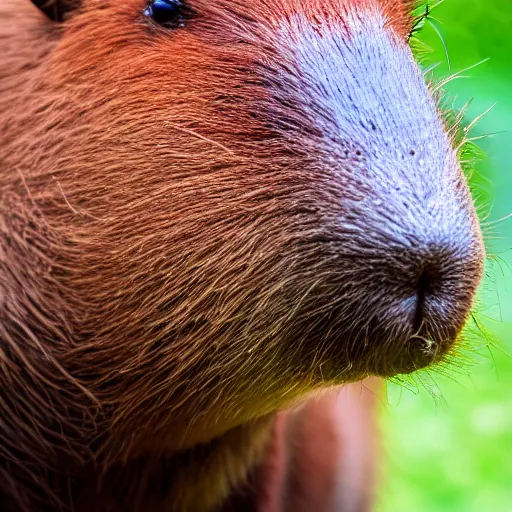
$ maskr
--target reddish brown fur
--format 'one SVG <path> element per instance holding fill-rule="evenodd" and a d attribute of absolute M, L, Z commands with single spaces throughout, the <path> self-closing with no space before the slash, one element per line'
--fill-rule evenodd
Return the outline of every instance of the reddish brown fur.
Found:
<path fill-rule="evenodd" d="M 366 377 L 370 370 L 361 348 L 346 347 L 349 363 L 341 376 L 320 333 L 327 321 L 322 305 L 332 302 L 330 253 L 313 242 L 324 234 L 315 224 L 333 201 L 331 192 L 316 185 L 323 173 L 308 160 L 307 141 L 289 141 L 276 128 L 283 108 L 258 85 L 267 78 L 253 64 L 263 50 L 271 60 L 290 57 L 274 53 L 275 35 L 281 16 L 296 12 L 298 3 L 237 0 L 197 0 L 194 7 L 204 15 L 194 21 L 193 30 L 178 31 L 170 38 L 163 29 L 140 19 L 145 0 L 90 0 L 61 27 L 55 26 L 27 0 L 11 0 L 0 3 L 0 304 L 0 358 L 3 386 L 0 392 L 0 495 L 7 511 L 59 510 L 207 511 L 220 504 L 262 458 L 275 412 L 322 388 Z M 410 28 L 409 3 L 397 0 L 309 1 L 302 14 L 312 23 L 320 15 L 345 31 L 344 14 L 380 8 L 387 20 L 387 28 L 403 40 Z M 256 17 L 262 26 L 248 34 L 225 21 Z M 305 406 L 316 417 L 327 413 L 326 432 L 334 425 L 327 417 L 338 408 L 327 400 L 325 406 Z M 286 118 L 293 125 L 308 125 L 309 117 L 298 108 Z M 271 109 L 276 116 L 254 115 Z M 308 298 L 310 289 L 319 289 L 316 297 Z M 334 445 L 340 432 L 332 431 Z"/>

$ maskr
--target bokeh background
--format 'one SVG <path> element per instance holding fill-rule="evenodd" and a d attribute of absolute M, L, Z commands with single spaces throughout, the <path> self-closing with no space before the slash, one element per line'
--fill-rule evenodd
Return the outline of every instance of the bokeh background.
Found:
<path fill-rule="evenodd" d="M 482 207 L 482 216 L 487 217 L 485 231 L 488 257 L 485 281 L 480 292 L 480 304 L 477 308 L 477 318 L 497 339 L 474 357 L 475 365 L 468 376 L 456 375 L 452 378 L 434 377 L 435 383 L 408 391 L 395 384 L 388 384 L 387 404 L 382 413 L 383 442 L 382 479 L 377 512 L 512 512 L 512 219 L 505 219 L 512 211 L 512 0 L 446 0 L 431 10 L 431 21 L 426 21 L 418 38 L 432 49 L 424 60 L 424 66 L 440 63 L 434 71 L 437 81 L 461 71 L 463 76 L 448 82 L 444 88 L 451 102 L 460 107 L 473 98 L 465 118 L 466 124 L 496 104 L 476 125 L 471 133 L 486 154 L 472 174 L 471 183 L 475 196 Z M 480 63 L 466 72 L 461 70 Z"/>

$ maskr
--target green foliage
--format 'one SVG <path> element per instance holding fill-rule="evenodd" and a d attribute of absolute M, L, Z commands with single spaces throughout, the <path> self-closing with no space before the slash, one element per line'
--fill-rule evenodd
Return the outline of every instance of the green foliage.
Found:
<path fill-rule="evenodd" d="M 479 324 L 499 340 L 474 357 L 475 363 L 468 376 L 454 374 L 453 378 L 431 375 L 436 385 L 420 386 L 416 393 L 402 389 L 398 384 L 388 384 L 388 406 L 381 417 L 384 434 L 383 481 L 377 511 L 382 512 L 512 512 L 512 356 L 512 258 L 512 218 L 499 221 L 512 213 L 512 159 L 507 151 L 512 151 L 512 0 L 446 0 L 432 9 L 428 17 L 419 22 L 423 25 L 419 36 L 422 65 L 426 68 L 439 62 L 433 73 L 437 83 L 453 75 L 443 88 L 448 94 L 446 104 L 461 108 L 466 105 L 462 127 L 468 125 L 495 104 L 494 108 L 479 120 L 466 135 L 469 141 L 459 154 L 463 160 L 480 161 L 470 171 L 471 185 L 482 219 L 488 254 L 486 276 L 475 311 Z M 418 6 L 417 16 L 426 10 Z M 467 337 L 478 336 L 468 330 Z M 479 155 L 478 145 L 486 156 Z"/>

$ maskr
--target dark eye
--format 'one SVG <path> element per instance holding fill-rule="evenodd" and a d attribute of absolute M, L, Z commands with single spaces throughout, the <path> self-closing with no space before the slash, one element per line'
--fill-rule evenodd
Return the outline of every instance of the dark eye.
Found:
<path fill-rule="evenodd" d="M 152 0 L 144 11 L 143 14 L 153 19 L 157 23 L 165 27 L 172 28 L 184 26 L 184 17 L 192 11 L 185 6 L 184 2 L 180 0 Z"/>

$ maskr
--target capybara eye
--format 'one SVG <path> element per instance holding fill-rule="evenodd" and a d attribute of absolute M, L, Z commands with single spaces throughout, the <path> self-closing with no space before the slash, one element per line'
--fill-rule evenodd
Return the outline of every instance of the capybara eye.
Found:
<path fill-rule="evenodd" d="M 170 28 L 180 27 L 184 25 L 184 11 L 190 9 L 186 9 L 182 0 L 152 0 L 143 12 L 144 15 L 150 17 L 157 23 L 165 27 Z"/>

